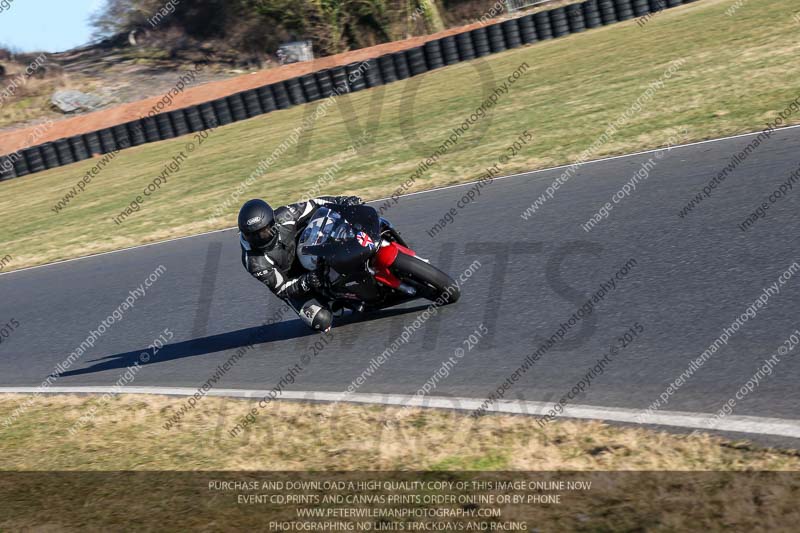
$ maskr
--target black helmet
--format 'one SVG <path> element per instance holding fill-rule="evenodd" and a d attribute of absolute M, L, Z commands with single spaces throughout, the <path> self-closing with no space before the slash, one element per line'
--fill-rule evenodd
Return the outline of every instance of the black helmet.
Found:
<path fill-rule="evenodd" d="M 243 237 L 250 245 L 254 249 L 259 249 L 273 246 L 277 238 L 277 231 L 275 231 L 275 222 L 273 209 L 265 201 L 258 199 L 253 199 L 246 202 L 240 210 L 238 217 L 238 227 Z"/>

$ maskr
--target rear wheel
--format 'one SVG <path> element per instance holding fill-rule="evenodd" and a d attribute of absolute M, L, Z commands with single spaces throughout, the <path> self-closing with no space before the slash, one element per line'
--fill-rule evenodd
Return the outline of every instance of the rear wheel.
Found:
<path fill-rule="evenodd" d="M 399 278 L 412 284 L 417 288 L 419 295 L 431 301 L 444 305 L 455 303 L 460 297 L 460 291 L 455 282 L 451 277 L 434 266 L 415 256 L 409 255 L 399 252 L 392 266 L 393 271 Z"/>

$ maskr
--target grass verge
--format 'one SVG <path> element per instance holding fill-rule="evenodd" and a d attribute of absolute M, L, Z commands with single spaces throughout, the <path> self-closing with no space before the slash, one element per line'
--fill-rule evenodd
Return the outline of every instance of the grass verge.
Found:
<path fill-rule="evenodd" d="M 333 409 L 327 404 L 274 402 L 242 437 L 230 437 L 228 431 L 256 403 L 248 401 L 206 397 L 172 429 L 163 428 L 169 417 L 185 402 L 184 398 L 125 395 L 113 397 L 106 403 L 90 396 L 40 396 L 10 428 L 3 428 L 0 443 L 0 470 L 50 471 L 167 470 L 371 470 L 522 471 L 531 470 L 602 471 L 609 470 L 688 471 L 781 470 L 800 471 L 800 453 L 760 448 L 703 434 L 679 435 L 646 429 L 616 427 L 597 422 L 562 420 L 540 427 L 530 417 L 495 415 L 474 419 L 461 412 L 337 404 Z M 0 394 L 0 420 L 5 420 L 26 396 Z M 93 411 L 95 416 L 82 419 Z"/>
<path fill-rule="evenodd" d="M 10 269 L 232 226 L 240 203 L 249 197 L 265 197 L 276 203 L 291 202 L 316 189 L 331 194 L 356 193 L 370 199 L 389 195 L 480 105 L 486 94 L 524 62 L 531 66 L 485 118 L 416 181 L 408 191 L 472 180 L 493 164 L 524 129 L 534 138 L 520 153 L 501 167 L 504 174 L 574 161 L 619 117 L 624 114 L 675 59 L 684 64 L 592 157 L 600 157 L 664 145 L 680 131 L 684 142 L 759 129 L 800 94 L 794 63 L 800 50 L 800 26 L 793 20 L 794 0 L 751 0 L 731 17 L 725 13 L 734 0 L 705 0 L 655 14 L 643 28 L 630 21 L 460 64 L 401 82 L 341 97 L 300 141 L 283 152 L 278 148 L 318 103 L 269 114 L 217 129 L 182 162 L 179 169 L 120 226 L 111 220 L 122 212 L 192 139 L 187 137 L 129 149 L 110 162 L 67 207 L 56 214 L 52 209 L 97 161 L 86 162 L 3 183 L 0 218 L 4 233 L 0 254 L 14 257 Z M 262 160 L 277 149 L 281 154 L 264 174 L 236 196 L 237 188 Z M 368 141 L 354 156 L 347 149 L 364 130 Z M 796 113 L 787 123 L 800 122 Z"/>
<path fill-rule="evenodd" d="M 251 401 L 206 397 L 171 431 L 162 427 L 170 415 L 182 405 L 186 398 L 122 395 L 103 402 L 94 396 L 40 396 L 0 438 L 0 530 L 97 531 L 128 529 L 134 519 L 138 531 L 350 530 L 412 531 L 414 523 L 435 522 L 441 530 L 522 531 L 768 530 L 789 532 L 800 518 L 796 502 L 800 487 L 800 453 L 761 448 L 700 434 L 684 436 L 644 429 L 612 427 L 598 422 L 557 421 L 540 428 L 531 417 L 492 415 L 473 420 L 466 413 L 371 406 L 273 402 L 241 438 L 229 438 L 226 431 L 256 403 Z M 301 518 L 299 508 L 338 511 L 379 506 L 325 502 L 326 494 L 394 494 L 393 489 L 264 489 L 260 483 L 279 480 L 286 482 L 357 481 L 362 480 L 476 482 L 513 481 L 590 483 L 584 491 L 521 491 L 526 495 L 559 496 L 559 501 L 459 505 L 461 509 L 500 510 L 501 516 L 489 519 L 451 518 L 369 519 L 355 515 L 328 521 Z M 422 490 L 402 494 L 509 494 L 510 490 Z M 0 394 L 0 420 L 4 420 L 26 396 Z M 258 489 L 211 489 L 211 482 L 258 482 Z M 409 506 L 414 510 L 435 512 L 451 505 L 420 501 Z M 241 500 L 265 494 L 283 494 L 284 501 Z M 95 408 L 95 415 L 88 424 L 75 425 Z M 388 507 L 403 511 L 410 505 L 388 503 Z M 291 494 L 313 500 L 290 501 Z M 295 530 L 289 523 L 311 524 Z"/>

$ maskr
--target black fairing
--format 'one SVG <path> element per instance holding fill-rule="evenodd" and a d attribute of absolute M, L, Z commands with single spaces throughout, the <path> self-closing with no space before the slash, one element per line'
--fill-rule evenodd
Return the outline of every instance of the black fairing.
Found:
<path fill-rule="evenodd" d="M 308 246 L 304 249 L 308 252 L 324 259 L 326 263 L 339 273 L 348 274 L 358 270 L 363 270 L 365 262 L 373 255 L 375 254 L 375 250 L 361 246 L 355 240 L 344 242 L 328 242 L 322 245 Z"/>
<path fill-rule="evenodd" d="M 380 236 L 380 218 L 376 210 L 370 206 L 364 205 L 346 206 L 333 204 L 331 205 L 326 205 L 330 210 L 338 212 L 349 222 L 350 222 L 357 231 L 364 231 L 372 238 L 374 242 L 378 243 Z"/>
<path fill-rule="evenodd" d="M 323 207 L 340 214 L 355 234 L 364 231 L 372 240 L 375 246 L 361 246 L 354 234 L 337 240 L 328 240 L 321 245 L 305 246 L 305 252 L 320 258 L 325 269 L 330 268 L 339 275 L 329 279 L 327 275 L 328 283 L 324 291 L 327 297 L 340 302 L 352 309 L 379 309 L 399 304 L 415 298 L 404 293 L 398 292 L 377 282 L 367 267 L 368 261 L 378 252 L 383 232 L 390 229 L 388 222 L 380 218 L 374 208 L 365 205 L 357 206 L 327 205 Z"/>
<path fill-rule="evenodd" d="M 348 274 L 358 270 L 363 270 L 366 261 L 376 253 L 377 246 L 380 242 L 380 221 L 376 209 L 363 205 L 355 206 L 327 205 L 325 207 L 342 215 L 352 226 L 355 230 L 367 233 L 376 245 L 375 249 L 362 246 L 354 239 L 339 241 L 327 242 L 321 245 L 305 247 L 307 252 L 325 259 L 326 263 L 339 273 Z"/>

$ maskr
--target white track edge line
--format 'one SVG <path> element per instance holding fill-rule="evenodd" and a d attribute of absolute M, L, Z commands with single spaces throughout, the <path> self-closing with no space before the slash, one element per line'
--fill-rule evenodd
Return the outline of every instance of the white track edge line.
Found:
<path fill-rule="evenodd" d="M 609 421 L 643 425 L 654 425 L 717 431 L 800 438 L 800 420 L 738 415 L 728 416 L 718 420 L 711 429 L 708 424 L 713 415 L 705 413 L 670 411 L 649 412 L 638 409 L 582 405 L 566 405 L 560 418 Z M 449 409 L 463 411 L 473 411 L 482 407 L 485 400 L 472 398 L 435 396 L 419 397 L 414 395 L 359 393 L 348 395 L 338 392 L 298 391 L 285 391 L 276 399 L 321 402 L 371 404 Z M 130 386 L 121 391 L 118 387 L 86 386 L 50 387 L 44 390 L 37 387 L 0 387 L 0 394 L 129 394 L 162 395 L 189 397 L 197 393 L 198 389 L 185 387 L 148 387 Z M 487 407 L 485 412 L 542 416 L 553 407 L 552 402 L 501 400 Z M 265 398 L 270 391 L 238 389 L 217 389 L 206 392 L 207 396 L 243 398 Z"/>
<path fill-rule="evenodd" d="M 172 238 L 154 242 L 73 258 L 66 259 L 40 265 L 32 266 L 6 272 L 0 272 L 0 276 L 12 274 L 82 260 L 128 251 L 211 234 L 236 229 L 235 226 L 186 236 Z M 652 153 L 664 150 L 672 150 L 705 144 L 730 140 L 761 134 L 763 130 L 687 143 L 673 146 L 650 149 L 633 153 L 610 156 L 581 163 L 579 167 L 591 164 Z M 522 172 L 494 178 L 495 181 L 551 171 L 569 167 L 576 163 L 568 163 L 561 165 Z M 419 195 L 457 187 L 472 185 L 479 181 L 474 181 L 456 184 L 404 194 L 397 198 Z M 800 124 L 775 129 L 775 132 L 800 128 Z M 370 203 L 376 203 L 384 201 L 392 197 L 386 197 L 366 202 Z"/>

